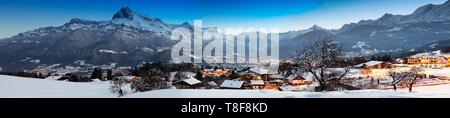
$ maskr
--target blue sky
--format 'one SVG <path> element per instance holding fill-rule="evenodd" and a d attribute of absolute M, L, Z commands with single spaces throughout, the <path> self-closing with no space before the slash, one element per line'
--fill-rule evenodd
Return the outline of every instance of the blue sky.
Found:
<path fill-rule="evenodd" d="M 178 24 L 187 21 L 192 23 L 194 19 L 202 19 L 204 26 L 217 26 L 221 28 L 236 27 L 254 27 L 277 28 L 284 31 L 304 29 L 310 27 L 315 24 L 326 28 L 339 28 L 344 24 L 354 22 L 365 19 L 375 19 L 381 17 L 384 13 L 401 14 L 410 14 L 417 8 L 426 4 L 441 4 L 447 0 L 0 0 L 0 38 L 8 37 L 25 31 L 47 26 L 60 26 L 74 17 L 95 20 L 106 20 L 111 19 L 112 15 L 119 9 L 124 6 L 129 6 L 135 11 L 145 14 L 151 17 L 157 17 L 169 23 Z"/>

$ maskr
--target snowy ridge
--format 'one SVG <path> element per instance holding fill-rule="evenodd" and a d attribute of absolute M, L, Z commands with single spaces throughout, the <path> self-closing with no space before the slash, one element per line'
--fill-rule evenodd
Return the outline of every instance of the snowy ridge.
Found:
<path fill-rule="evenodd" d="M 434 57 L 445 56 L 447 56 L 445 57 L 450 56 L 450 53 L 442 53 L 441 50 L 436 50 L 438 51 L 426 52 L 422 53 L 418 53 L 414 55 L 410 56 L 416 58 L 417 58 L 423 55 L 429 56 L 430 57 Z"/>
<path fill-rule="evenodd" d="M 48 27 L 40 28 L 22 33 L 17 36 L 25 37 L 40 36 L 44 36 L 52 33 L 66 31 L 70 31 L 82 29 L 85 30 L 110 30 L 119 29 L 123 27 L 121 26 L 126 26 L 138 29 L 140 30 L 153 32 L 159 36 L 168 37 L 168 36 L 172 30 L 178 27 L 186 27 L 188 28 L 193 26 L 186 22 L 179 25 L 173 24 L 169 24 L 165 23 L 158 18 L 152 18 L 147 16 L 143 14 L 137 13 L 133 11 L 128 7 L 124 7 L 119 11 L 115 14 L 111 20 L 101 21 L 96 21 L 79 18 L 73 18 L 67 23 L 61 26 L 57 27 Z"/>

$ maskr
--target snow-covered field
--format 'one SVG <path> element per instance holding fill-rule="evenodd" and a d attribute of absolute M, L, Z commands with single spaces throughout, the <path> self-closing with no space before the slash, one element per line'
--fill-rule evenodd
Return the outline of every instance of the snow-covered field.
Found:
<path fill-rule="evenodd" d="M 417 97 L 421 98 L 438 97 L 442 98 L 443 97 L 450 98 L 450 84 L 446 84 L 444 85 L 417 87 L 413 88 L 414 92 L 410 93 L 405 89 L 400 89 L 399 91 L 385 90 L 367 90 L 345 91 L 323 92 L 292 92 L 272 91 L 250 90 L 230 90 L 218 89 L 214 90 L 170 89 L 128 94 L 122 97 L 129 98 L 386 98 L 395 98 L 399 97 L 402 98 Z M 110 83 L 108 82 L 97 82 L 79 83 L 29 78 L 19 77 L 0 75 L 0 98 L 40 98 L 44 97 L 66 98 L 84 98 L 88 97 L 99 98 L 117 98 L 117 96 L 109 91 Z"/>
<path fill-rule="evenodd" d="M 224 90 L 220 89 L 214 90 L 192 90 L 185 89 L 179 90 L 173 89 L 152 91 L 141 93 L 137 93 L 128 95 L 123 97 L 130 98 L 450 98 L 450 84 L 445 84 L 447 85 L 442 85 L 422 87 L 413 88 L 413 92 L 409 92 L 405 88 L 397 91 L 389 90 L 364 90 L 344 91 L 322 92 L 291 92 L 275 91 L 253 90 Z"/>
<path fill-rule="evenodd" d="M 53 97 L 60 98 L 73 98 L 71 97 L 80 98 L 93 97 L 97 98 L 108 97 L 115 97 L 117 96 L 108 91 L 110 86 L 109 82 L 99 82 L 101 81 L 96 82 L 80 83 L 70 82 L 51 80 L 47 80 L 31 78 L 19 77 L 12 76 L 0 75 L 0 97 L 5 98 L 44 98 L 48 97 L 53 98 Z"/>

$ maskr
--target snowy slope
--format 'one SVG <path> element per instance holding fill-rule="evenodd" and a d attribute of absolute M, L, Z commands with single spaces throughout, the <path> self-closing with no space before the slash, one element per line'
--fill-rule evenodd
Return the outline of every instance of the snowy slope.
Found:
<path fill-rule="evenodd" d="M 79 83 L 60 81 L 39 79 L 19 77 L 0 75 L 0 97 L 3 98 L 44 98 L 48 97 L 53 98 L 73 98 L 71 97 L 80 98 L 93 97 L 97 98 L 112 97 L 116 97 L 116 95 L 108 91 L 110 86 L 109 82 L 99 82 Z"/>

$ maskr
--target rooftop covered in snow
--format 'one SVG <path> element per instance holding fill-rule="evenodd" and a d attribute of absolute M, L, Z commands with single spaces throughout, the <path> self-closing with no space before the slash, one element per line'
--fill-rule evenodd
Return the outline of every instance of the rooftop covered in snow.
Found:
<path fill-rule="evenodd" d="M 251 68 L 250 71 L 255 73 L 258 74 L 271 74 L 270 70 L 268 70 L 263 68 L 257 67 L 253 67 L 255 68 Z"/>
<path fill-rule="evenodd" d="M 195 78 L 191 76 L 189 79 L 187 79 L 181 80 L 184 82 L 190 85 L 193 85 L 201 83 L 201 81 L 200 81 Z"/>
<path fill-rule="evenodd" d="M 244 82 L 244 81 L 227 80 L 225 80 L 220 86 L 220 87 L 225 88 L 231 88 L 236 89 L 241 88 Z"/>
<path fill-rule="evenodd" d="M 386 62 L 380 61 L 368 61 L 368 62 L 356 65 L 353 67 L 360 67 L 373 66 L 384 63 Z"/>
<path fill-rule="evenodd" d="M 47 80 L 57 80 L 62 77 L 64 76 L 50 76 L 45 78 Z"/>

